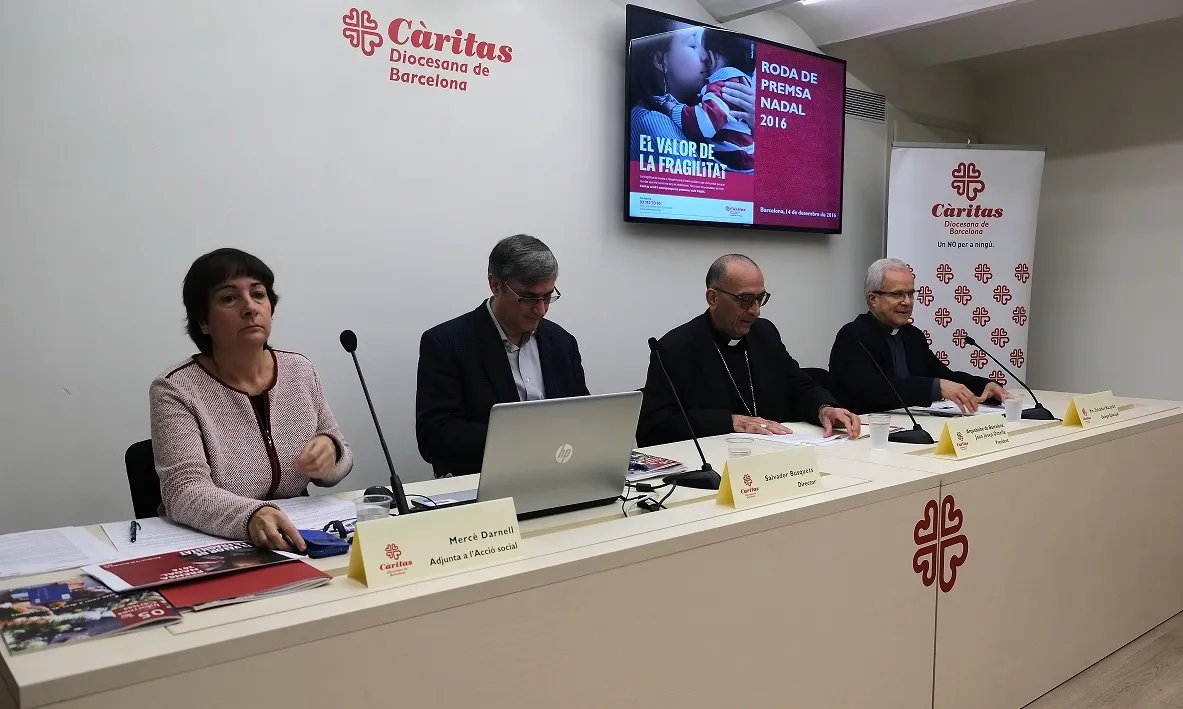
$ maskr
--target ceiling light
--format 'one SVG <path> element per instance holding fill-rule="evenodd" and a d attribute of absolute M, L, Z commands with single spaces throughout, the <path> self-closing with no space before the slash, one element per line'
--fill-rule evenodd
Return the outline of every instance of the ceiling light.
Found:
<path fill-rule="evenodd" d="M 808 5 L 817 3 L 823 1 L 821 0 L 800 0 L 800 4 L 804 6 L 804 5 Z"/>

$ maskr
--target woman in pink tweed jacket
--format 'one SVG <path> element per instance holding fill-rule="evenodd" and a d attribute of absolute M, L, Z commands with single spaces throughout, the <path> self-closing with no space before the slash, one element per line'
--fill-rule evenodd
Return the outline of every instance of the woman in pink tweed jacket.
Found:
<path fill-rule="evenodd" d="M 325 400 L 320 379 L 311 362 L 302 355 L 268 347 L 276 296 L 272 271 L 258 258 L 236 249 L 218 249 L 195 260 L 182 285 L 188 332 L 201 352 L 153 381 L 150 390 L 152 441 L 165 514 L 173 520 L 213 535 L 250 541 L 261 547 L 303 551 L 306 545 L 285 513 L 266 501 L 305 495 L 308 483 L 333 487 L 350 472 L 354 459 Z"/>

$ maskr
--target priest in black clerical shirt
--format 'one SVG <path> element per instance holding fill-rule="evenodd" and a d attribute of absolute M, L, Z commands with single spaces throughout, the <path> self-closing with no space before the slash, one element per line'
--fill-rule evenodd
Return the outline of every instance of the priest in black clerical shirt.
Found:
<path fill-rule="evenodd" d="M 868 268 L 865 289 L 869 311 L 843 327 L 837 335 L 830 354 L 831 385 L 841 404 L 858 413 L 884 411 L 900 408 L 899 399 L 876 368 L 878 364 L 908 406 L 926 406 L 943 399 L 953 401 L 966 413 L 975 413 L 980 403 L 988 399 L 1000 400 L 1009 396 L 998 383 L 969 373 L 952 371 L 933 354 L 922 331 L 910 323 L 914 304 L 915 277 L 906 264 L 898 259 L 879 259 Z"/>
<path fill-rule="evenodd" d="M 853 438 L 859 435 L 859 419 L 848 411 L 837 407 L 835 398 L 803 372 L 787 351 L 775 325 L 760 318 L 760 309 L 769 299 L 760 268 L 748 257 L 732 253 L 715 260 L 706 277 L 708 311 L 667 333 L 660 341 L 661 355 L 699 437 L 739 432 L 753 434 L 782 434 L 791 432 L 779 422 L 802 421 L 820 424 L 828 436 L 834 428 L 844 427 Z M 657 361 L 651 355 L 637 435 L 638 444 L 644 446 L 688 439 L 691 435 Z"/>

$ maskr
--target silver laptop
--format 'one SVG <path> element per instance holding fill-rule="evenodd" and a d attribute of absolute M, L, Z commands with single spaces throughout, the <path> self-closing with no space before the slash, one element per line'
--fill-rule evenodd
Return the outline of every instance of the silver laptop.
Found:
<path fill-rule="evenodd" d="M 634 444 L 642 394 L 635 392 L 498 404 L 491 411 L 477 497 L 478 502 L 512 496 L 519 519 L 612 503 L 622 493 Z"/>

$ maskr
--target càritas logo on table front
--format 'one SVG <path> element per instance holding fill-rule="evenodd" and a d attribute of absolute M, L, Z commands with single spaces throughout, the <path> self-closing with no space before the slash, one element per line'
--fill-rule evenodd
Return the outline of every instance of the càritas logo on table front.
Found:
<path fill-rule="evenodd" d="M 406 572 L 408 568 L 413 565 L 413 561 L 409 559 L 402 559 L 404 553 L 396 543 L 388 543 L 383 551 L 386 557 L 391 562 L 380 564 L 379 569 L 391 576 L 397 576 Z"/>
<path fill-rule="evenodd" d="M 969 447 L 969 442 L 965 440 L 964 434 L 960 431 L 956 433 L 957 442 L 956 440 L 956 445 L 959 450 L 965 450 Z"/>
<path fill-rule="evenodd" d="M 754 484 L 754 480 L 750 474 L 743 474 L 742 479 L 743 486 L 740 490 L 740 493 L 746 497 L 751 498 L 759 491 L 759 487 Z"/>
<path fill-rule="evenodd" d="M 947 593 L 953 589 L 958 577 L 958 569 L 965 563 L 968 553 L 968 538 L 961 532 L 964 519 L 963 513 L 951 495 L 945 495 L 938 506 L 937 500 L 929 500 L 926 504 L 923 517 L 914 527 L 914 541 L 920 548 L 914 553 L 913 570 L 921 576 L 924 586 L 931 586 L 939 581 L 940 592 Z"/>

